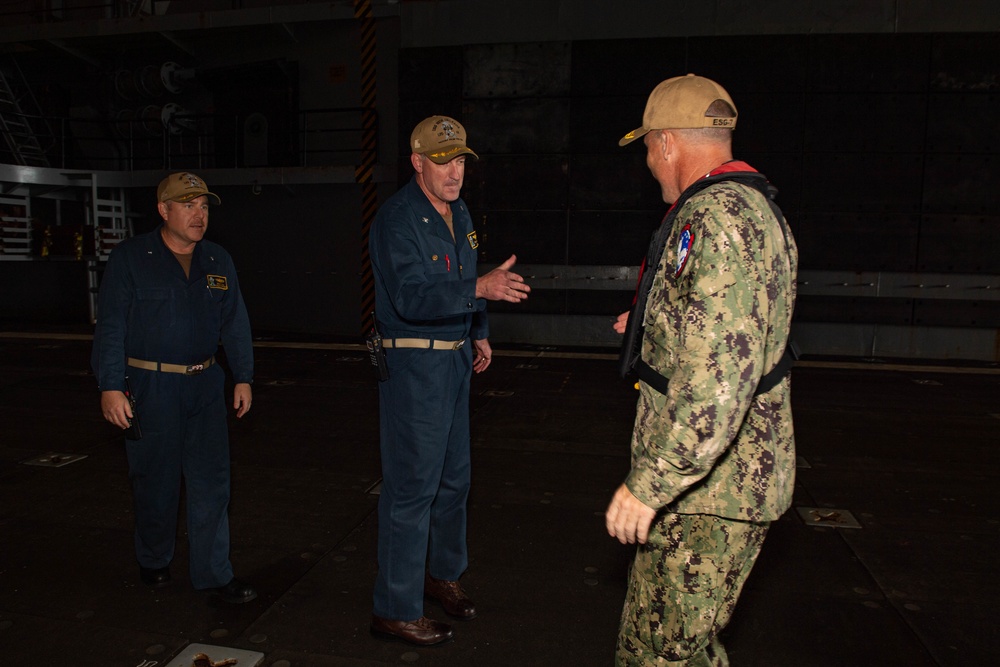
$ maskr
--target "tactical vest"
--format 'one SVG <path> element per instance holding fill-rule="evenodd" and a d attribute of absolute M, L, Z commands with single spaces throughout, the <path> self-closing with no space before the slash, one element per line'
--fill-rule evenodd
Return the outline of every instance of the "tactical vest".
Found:
<path fill-rule="evenodd" d="M 789 235 L 785 219 L 775 200 L 777 189 L 769 183 L 763 174 L 750 171 L 732 171 L 709 176 L 698 180 L 687 188 L 669 210 L 660 226 L 653 235 L 647 253 L 633 305 L 628 318 L 619 358 L 619 373 L 622 378 L 637 377 L 659 393 L 665 394 L 670 379 L 648 365 L 641 357 L 646 304 L 653 280 L 672 229 L 674 220 L 688 199 L 711 185 L 725 181 L 735 181 L 760 191 L 765 197 L 779 223 L 787 249 Z M 790 371 L 796 357 L 789 341 L 778 363 L 766 374 L 762 376 L 754 393 L 755 396 L 765 393 L 778 384 Z"/>

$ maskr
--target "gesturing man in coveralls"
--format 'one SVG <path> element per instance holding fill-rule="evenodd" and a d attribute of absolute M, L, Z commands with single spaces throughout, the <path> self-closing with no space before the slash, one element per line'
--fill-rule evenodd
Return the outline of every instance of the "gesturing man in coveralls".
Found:
<path fill-rule="evenodd" d="M 513 256 L 483 277 L 477 277 L 477 237 L 467 205 L 459 198 L 467 157 L 479 158 L 466 144 L 466 132 L 458 120 L 435 115 L 419 123 L 411 134 L 411 164 L 416 172 L 409 183 L 382 204 L 370 231 L 370 251 L 375 281 L 377 323 L 384 340 L 389 379 L 379 383 L 381 456 L 383 477 L 379 503 L 378 564 L 371 632 L 422 646 L 436 644 L 452 639 L 451 625 L 424 617 L 423 595 L 436 599 L 448 614 L 464 621 L 476 617 L 476 608 L 457 581 L 467 568 L 466 501 L 470 486 L 469 394 L 471 371 L 482 372 L 490 365 L 492 352 L 488 339 L 486 300 L 522 301 L 530 290 L 519 275 L 509 271 L 517 259 Z"/>
<path fill-rule="evenodd" d="M 787 367 L 783 362 L 796 294 L 797 250 L 765 177 L 746 163 L 733 160 L 731 145 L 737 110 L 727 91 L 710 79 L 689 75 L 666 79 L 650 93 L 641 126 L 621 139 L 620 146 L 642 137 L 646 148 L 646 163 L 671 208 L 654 239 L 644 270 L 653 278 L 642 282 L 632 313 L 617 320 L 615 330 L 628 334 L 634 324 L 641 333 L 640 388 L 631 449 L 631 470 L 611 500 L 606 515 L 607 531 L 624 543 L 638 543 L 619 631 L 616 666 L 723 667 L 729 662 L 718 635 L 728 621 L 770 526 L 791 504 L 795 472 L 795 453 Z"/>
<path fill-rule="evenodd" d="M 156 588 L 171 583 L 169 565 L 174 555 L 181 477 L 186 485 L 190 580 L 195 589 L 208 590 L 230 603 L 248 602 L 258 595 L 251 586 L 234 577 L 229 552 L 230 461 L 223 370 L 214 360 L 221 339 L 235 382 L 233 406 L 240 418 L 251 408 L 253 361 L 250 325 L 232 258 L 221 246 L 203 239 L 208 226 L 209 202 L 221 203 L 201 178 L 189 173 L 175 173 L 161 180 L 157 192 L 157 209 L 164 222 L 153 231 L 121 242 L 112 252 L 100 288 L 92 364 L 101 392 L 101 409 L 106 420 L 124 429 L 138 416 L 141 439 L 125 440 L 135 511 L 135 548 L 142 582 Z M 134 412 L 125 393 L 127 378 L 137 404 Z"/>

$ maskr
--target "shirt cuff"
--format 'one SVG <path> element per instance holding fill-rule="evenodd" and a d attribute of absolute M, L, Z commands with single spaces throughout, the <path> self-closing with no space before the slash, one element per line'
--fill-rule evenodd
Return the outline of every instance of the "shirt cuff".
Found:
<path fill-rule="evenodd" d="M 632 470 L 626 479 L 625 484 L 632 494 L 642 503 L 653 509 L 658 510 L 672 502 L 678 494 L 679 490 L 668 484 L 653 470 L 647 467 L 637 467 Z"/>

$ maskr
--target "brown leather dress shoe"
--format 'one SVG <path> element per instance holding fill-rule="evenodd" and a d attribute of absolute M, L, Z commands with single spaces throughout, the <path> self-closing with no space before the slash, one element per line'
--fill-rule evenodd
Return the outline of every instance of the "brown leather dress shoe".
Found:
<path fill-rule="evenodd" d="M 476 608 L 457 581 L 438 580 L 427 574 L 425 578 L 425 585 L 424 592 L 426 596 L 439 602 L 448 614 L 460 620 L 471 620 L 477 616 Z"/>
<path fill-rule="evenodd" d="M 374 635 L 401 640 L 413 644 L 424 646 L 429 646 L 445 642 L 453 638 L 453 633 L 450 625 L 424 617 L 418 619 L 414 621 L 404 621 L 385 619 L 373 614 L 369 631 Z"/>

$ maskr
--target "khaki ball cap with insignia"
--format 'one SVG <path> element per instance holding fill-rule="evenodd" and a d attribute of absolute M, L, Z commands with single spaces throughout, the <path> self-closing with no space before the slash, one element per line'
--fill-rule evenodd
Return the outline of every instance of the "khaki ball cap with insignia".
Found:
<path fill-rule="evenodd" d="M 157 203 L 171 201 L 186 202 L 200 196 L 206 196 L 215 204 L 221 204 L 221 200 L 216 194 L 209 191 L 205 181 L 196 175 L 189 172 L 182 172 L 169 175 L 160 182 L 157 191 Z"/>

